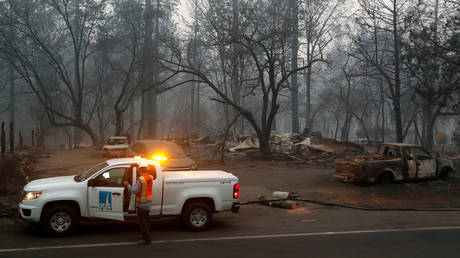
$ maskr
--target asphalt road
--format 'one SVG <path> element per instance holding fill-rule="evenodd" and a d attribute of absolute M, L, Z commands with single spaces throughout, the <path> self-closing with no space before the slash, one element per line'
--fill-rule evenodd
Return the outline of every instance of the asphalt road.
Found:
<path fill-rule="evenodd" d="M 0 250 L 0 257 L 130 257 L 134 256 L 139 257 L 255 257 L 457 257 L 460 250 L 458 243 L 458 237 L 460 233 L 460 228 L 450 229 L 423 228 L 410 230 L 370 231 L 326 232 L 309 234 L 287 235 L 271 235 L 236 237 L 228 237 L 201 239 L 189 239 L 162 241 L 158 240 L 147 246 L 141 246 L 128 242 L 104 244 L 59 246 L 39 248 L 35 250 Z"/>
<path fill-rule="evenodd" d="M 215 224 L 210 230 L 203 232 L 188 232 L 183 230 L 174 218 L 152 220 L 152 233 L 153 244 L 149 246 L 138 246 L 133 242 L 140 236 L 135 222 L 83 223 L 77 234 L 64 238 L 55 238 L 44 235 L 38 230 L 22 222 L 10 225 L 5 225 L 0 228 L 0 257 L 129 257 L 179 257 L 400 257 L 459 257 L 460 212 L 369 212 L 335 208 L 328 208 L 303 205 L 296 210 L 292 211 L 256 205 L 242 208 L 240 214 L 223 213 L 215 215 Z"/>

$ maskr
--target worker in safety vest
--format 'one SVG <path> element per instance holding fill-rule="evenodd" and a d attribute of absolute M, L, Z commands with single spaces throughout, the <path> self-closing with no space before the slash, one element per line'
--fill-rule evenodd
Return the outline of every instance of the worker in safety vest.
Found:
<path fill-rule="evenodd" d="M 152 204 L 152 189 L 154 177 L 149 173 L 149 168 L 147 164 L 140 163 L 138 170 L 138 175 L 140 175 L 134 187 L 132 187 L 126 180 L 124 183 L 125 187 L 132 193 L 136 194 L 136 209 L 138 220 L 139 227 L 142 234 L 142 238 L 136 242 L 139 244 L 151 244 L 149 212 L 151 208 Z"/>

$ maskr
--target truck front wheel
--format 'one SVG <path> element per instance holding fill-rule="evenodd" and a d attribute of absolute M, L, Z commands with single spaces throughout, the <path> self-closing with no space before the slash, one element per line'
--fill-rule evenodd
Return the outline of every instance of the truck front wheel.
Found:
<path fill-rule="evenodd" d="M 212 221 L 212 213 L 211 209 L 208 204 L 201 202 L 195 202 L 190 204 L 186 206 L 181 216 L 181 220 L 183 225 L 190 230 L 195 231 L 201 231 L 207 229 L 210 225 Z"/>
<path fill-rule="evenodd" d="M 48 233 L 55 236 L 65 236 L 69 234 L 76 228 L 79 223 L 79 218 L 74 208 L 70 206 L 66 205 L 60 205 L 49 208 L 46 212 L 43 221 L 43 225 Z"/>

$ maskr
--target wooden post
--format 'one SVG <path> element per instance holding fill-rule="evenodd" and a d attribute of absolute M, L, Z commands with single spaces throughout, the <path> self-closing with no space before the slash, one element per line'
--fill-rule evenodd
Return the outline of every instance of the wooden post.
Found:
<path fill-rule="evenodd" d="M 5 124 L 3 121 L 1 124 L 1 154 L 3 158 L 5 156 L 6 144 L 6 137 L 5 130 L 4 126 Z"/>
<path fill-rule="evenodd" d="M 19 143 L 21 151 L 23 148 L 24 150 L 23 138 L 22 133 L 23 132 L 19 131 Z"/>
<path fill-rule="evenodd" d="M 31 138 L 32 136 L 31 141 L 31 145 L 32 147 L 35 146 L 35 132 L 32 128 Z"/>
<path fill-rule="evenodd" d="M 14 123 L 12 122 L 10 122 L 10 130 L 9 134 L 10 138 L 10 152 L 13 153 L 14 153 L 14 137 L 15 139 L 14 134 Z"/>

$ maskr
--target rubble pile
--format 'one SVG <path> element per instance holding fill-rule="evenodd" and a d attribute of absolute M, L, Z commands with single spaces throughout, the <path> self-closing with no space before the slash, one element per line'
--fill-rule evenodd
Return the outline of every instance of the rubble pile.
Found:
<path fill-rule="evenodd" d="M 362 154 L 365 150 L 359 145 L 349 142 L 340 142 L 333 139 L 320 138 L 309 135 L 289 133 L 273 133 L 270 140 L 270 148 L 272 153 L 288 156 L 296 161 L 295 163 L 315 164 L 324 167 L 333 167 L 333 161 L 337 158 L 342 158 L 346 155 Z M 230 153 L 249 153 L 259 148 L 259 140 L 255 137 L 245 137 L 245 140 L 233 147 L 229 148 Z M 324 166 L 320 164 L 324 162 Z"/>
<path fill-rule="evenodd" d="M 244 151 L 254 149 L 258 149 L 259 147 L 259 142 L 257 138 L 251 138 L 253 137 L 245 139 L 242 143 L 241 143 L 234 147 L 230 148 L 229 149 L 230 152 Z"/>
<path fill-rule="evenodd" d="M 340 142 L 333 139 L 323 138 L 318 138 L 311 136 L 306 136 L 290 133 L 275 133 L 271 135 L 270 144 L 270 148 L 273 153 L 291 154 L 303 154 L 306 156 L 312 153 L 319 153 L 323 152 L 340 154 L 353 152 L 354 153 L 362 153 L 363 149 L 361 146 L 350 142 Z M 230 152 L 242 151 L 259 148 L 259 143 L 257 137 L 247 137 L 245 140 L 234 147 L 230 148 Z"/>

